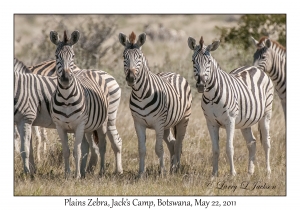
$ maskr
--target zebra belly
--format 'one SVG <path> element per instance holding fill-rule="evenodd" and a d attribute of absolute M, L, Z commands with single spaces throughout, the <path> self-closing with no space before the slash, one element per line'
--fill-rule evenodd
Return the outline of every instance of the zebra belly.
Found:
<path fill-rule="evenodd" d="M 45 102 L 42 102 L 38 109 L 36 118 L 33 123 L 34 126 L 39 126 L 47 128 L 55 128 L 55 124 L 52 119 L 50 115 Z"/>
<path fill-rule="evenodd" d="M 132 116 L 135 122 L 137 122 L 141 125 L 145 126 L 145 127 L 150 129 L 154 129 L 158 122 L 158 119 L 152 116 L 148 116 L 144 117 L 134 112 L 132 112 Z"/>
<path fill-rule="evenodd" d="M 83 119 L 78 119 L 80 120 L 72 121 L 65 121 L 55 120 L 55 121 L 56 126 L 58 126 L 64 130 L 68 132 L 73 133 L 76 131 L 77 127 Z"/>
<path fill-rule="evenodd" d="M 23 120 L 26 122 L 31 123 L 34 121 L 34 116 L 32 115 L 25 115 L 19 112 L 17 112 L 14 116 L 14 123 L 18 123 L 17 124 Z"/>
<path fill-rule="evenodd" d="M 219 126 L 223 128 L 225 128 L 227 124 L 234 123 L 235 125 L 235 129 L 241 129 L 245 128 L 250 127 L 258 122 L 261 118 L 256 117 L 256 118 L 251 117 L 245 118 L 242 119 L 239 114 L 241 114 L 237 111 L 235 111 L 228 109 L 223 109 L 219 106 L 220 105 L 208 103 L 210 104 L 204 104 L 204 106 L 202 102 L 202 107 L 206 118 L 211 124 L 215 126 Z"/>
<path fill-rule="evenodd" d="M 135 113 L 132 113 L 132 114 L 134 121 L 138 122 L 139 124 L 144 126 L 145 127 L 149 129 L 153 129 L 155 130 L 157 128 L 164 127 L 164 130 L 168 129 L 176 125 L 179 122 L 176 122 L 170 125 L 166 126 L 165 123 L 166 120 L 161 117 L 154 117 L 152 116 L 142 117 L 139 115 Z"/>
<path fill-rule="evenodd" d="M 55 124 L 68 132 L 76 132 L 74 131 L 78 128 L 76 127 L 83 122 L 84 122 L 85 125 L 87 121 L 87 116 L 82 113 L 79 113 L 70 117 L 66 117 L 52 113 L 52 118 Z"/>

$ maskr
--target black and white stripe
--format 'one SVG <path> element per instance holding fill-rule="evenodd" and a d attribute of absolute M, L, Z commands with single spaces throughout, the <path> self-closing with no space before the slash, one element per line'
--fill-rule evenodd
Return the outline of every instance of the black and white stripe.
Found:
<path fill-rule="evenodd" d="M 60 41 L 56 32 L 50 31 L 50 40 L 57 46 L 56 53 L 56 68 L 58 85 L 51 101 L 51 116 L 56 125 L 59 135 L 63 142 L 66 176 L 69 172 L 69 153 L 66 135 L 67 132 L 75 132 L 74 155 L 76 163 L 75 177 L 80 177 L 79 167 L 80 147 L 83 132 L 90 132 L 97 129 L 99 140 L 99 147 L 101 159 L 100 168 L 100 173 L 104 173 L 104 158 L 106 147 L 106 142 L 105 138 L 107 130 L 116 158 L 116 172 L 122 173 L 121 156 L 121 149 L 122 141 L 116 129 L 115 125 L 116 115 L 120 100 L 121 91 L 118 84 L 113 77 L 102 71 L 84 70 L 74 71 L 74 52 L 72 47 L 78 40 L 80 35 L 78 31 L 73 32 L 69 41 L 65 33 L 63 41 Z"/>
<path fill-rule="evenodd" d="M 275 89 L 281 101 L 282 107 L 286 118 L 286 49 L 281 45 L 277 42 L 271 40 L 267 37 L 263 37 L 258 41 L 252 37 L 253 42 L 257 49 L 254 54 L 254 58 L 253 65 L 257 66 L 267 73 L 270 77 L 274 84 Z"/>
<path fill-rule="evenodd" d="M 206 119 L 208 128 L 212 141 L 213 163 L 213 175 L 218 175 L 219 141 L 219 128 L 225 128 L 227 133 L 226 150 L 230 165 L 230 172 L 232 176 L 236 174 L 233 161 L 233 143 L 234 129 L 241 129 L 243 135 L 246 140 L 249 153 L 249 167 L 248 172 L 253 175 L 254 169 L 254 164 L 256 149 L 256 141 L 252 132 L 251 128 L 254 124 L 258 123 L 261 138 L 265 152 L 267 171 L 269 175 L 271 172 L 269 161 L 270 146 L 269 125 L 272 112 L 273 90 L 273 84 L 269 77 L 261 70 L 255 66 L 247 67 L 240 67 L 234 70 L 229 74 L 222 70 L 214 58 L 209 53 L 215 50 L 219 47 L 219 41 L 215 41 L 211 45 L 205 46 L 202 38 L 197 46 L 194 38 L 188 37 L 188 45 L 194 52 L 192 56 L 193 66 L 195 77 L 197 84 L 198 92 L 203 93 L 201 105 Z"/>
<path fill-rule="evenodd" d="M 119 33 L 119 41 L 125 48 L 123 53 L 124 61 L 124 70 L 127 83 L 132 89 L 130 100 L 130 108 L 133 118 L 138 139 L 139 159 L 140 157 L 139 168 L 139 174 L 141 177 L 144 173 L 144 165 L 146 150 L 145 142 L 146 140 L 146 128 L 154 129 L 156 132 L 156 140 L 155 151 L 160 161 L 160 170 L 164 172 L 163 153 L 163 147 L 162 140 L 164 139 L 168 146 L 170 152 L 171 166 L 175 171 L 179 166 L 182 147 L 182 141 L 183 141 L 191 112 L 191 107 L 192 97 L 190 87 L 186 80 L 178 74 L 172 73 L 165 73 L 155 74 L 150 71 L 146 59 L 141 50 L 141 46 L 146 42 L 146 33 L 140 34 L 135 44 L 135 35 L 132 31 L 128 42 L 126 35 Z M 170 130 L 172 128 L 174 128 L 175 140 Z"/>

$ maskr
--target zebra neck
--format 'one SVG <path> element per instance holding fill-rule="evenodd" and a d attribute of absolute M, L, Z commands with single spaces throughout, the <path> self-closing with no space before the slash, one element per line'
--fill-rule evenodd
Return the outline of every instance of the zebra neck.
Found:
<path fill-rule="evenodd" d="M 218 96 L 220 87 L 219 76 L 220 74 L 224 73 L 226 74 L 219 66 L 217 62 L 213 59 L 212 60 L 212 65 L 208 74 L 207 82 L 205 84 L 203 96 L 203 100 L 207 102 L 212 101 Z"/>
<path fill-rule="evenodd" d="M 282 74 L 283 72 L 283 68 L 285 71 L 286 67 L 286 52 L 285 52 L 277 47 L 273 45 L 272 46 L 272 57 L 273 57 L 272 61 L 272 65 L 270 69 L 266 69 L 266 73 L 269 74 L 270 78 L 274 81 L 278 80 L 280 70 Z"/>
<path fill-rule="evenodd" d="M 149 70 L 148 66 L 147 66 L 144 61 L 144 64 L 141 69 L 139 77 L 137 80 L 136 84 L 132 87 L 132 95 L 133 97 L 141 99 L 150 97 L 153 93 L 154 92 L 152 87 L 151 78 L 152 78 L 154 74 Z"/>
<path fill-rule="evenodd" d="M 73 97 L 77 95 L 79 93 L 77 92 L 82 92 L 80 88 L 81 86 L 79 85 L 77 80 L 76 77 L 73 77 L 72 81 L 69 85 L 68 87 L 63 87 L 58 78 L 57 87 L 57 95 L 65 100 L 68 100 Z"/>

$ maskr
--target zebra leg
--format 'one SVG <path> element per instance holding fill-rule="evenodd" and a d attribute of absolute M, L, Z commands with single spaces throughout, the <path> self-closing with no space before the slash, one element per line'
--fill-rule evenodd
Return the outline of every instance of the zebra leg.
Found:
<path fill-rule="evenodd" d="M 47 144 L 45 143 L 48 141 L 46 128 L 42 127 L 40 127 L 41 137 L 43 144 L 43 153 L 45 156 Z"/>
<path fill-rule="evenodd" d="M 31 134 L 30 141 L 30 146 L 29 150 L 30 148 L 29 157 L 30 170 L 31 174 L 32 174 L 36 173 L 36 169 L 34 161 L 33 151 L 33 147 L 32 136 Z"/>
<path fill-rule="evenodd" d="M 111 146 L 114 152 L 115 156 L 116 167 L 115 168 L 115 173 L 117 173 L 122 174 L 123 172 L 121 154 L 122 144 L 122 140 L 120 137 L 115 125 L 114 121 L 108 121 L 107 131 L 108 137 L 111 143 Z"/>
<path fill-rule="evenodd" d="M 146 127 L 145 127 L 134 120 L 135 129 L 137 134 L 138 140 L 139 159 L 139 178 L 143 178 L 144 176 L 145 164 L 146 146 Z"/>
<path fill-rule="evenodd" d="M 286 120 L 286 100 L 284 99 L 285 100 L 281 100 L 281 103 L 284 114 Z"/>
<path fill-rule="evenodd" d="M 213 162 L 213 167 L 212 176 L 218 176 L 218 161 L 220 152 L 219 149 L 219 126 L 212 125 L 207 119 L 207 125 L 210 135 L 212 143 Z"/>
<path fill-rule="evenodd" d="M 242 132 L 244 138 L 245 138 L 247 146 L 249 153 L 248 174 L 249 173 L 251 176 L 254 172 L 254 165 L 256 150 L 256 140 L 253 134 L 251 127 L 247 127 L 249 128 L 241 129 L 241 133 Z"/>
<path fill-rule="evenodd" d="M 17 126 L 15 124 L 14 127 L 14 147 L 16 152 L 20 152 L 20 137 Z"/>
<path fill-rule="evenodd" d="M 270 111 L 266 113 L 263 118 L 259 121 L 258 126 L 260 134 L 261 142 L 262 142 L 265 153 L 266 165 L 267 172 L 267 176 L 270 177 L 271 172 L 269 156 L 270 156 L 270 149 L 271 147 L 270 142 L 270 138 L 269 131 L 270 127 L 271 111 Z"/>
<path fill-rule="evenodd" d="M 100 171 L 99 175 L 102 176 L 105 172 L 105 162 L 106 144 L 106 140 L 107 124 L 105 123 L 97 130 L 98 138 L 99 143 L 98 143 L 100 155 Z"/>
<path fill-rule="evenodd" d="M 166 143 L 168 147 L 168 149 L 170 153 L 170 171 L 171 173 L 173 168 L 174 162 L 173 164 L 174 157 L 173 157 L 175 153 L 174 149 L 175 147 L 175 142 L 176 140 L 171 131 L 171 129 L 168 129 L 164 130 L 164 136 L 163 138 Z"/>
<path fill-rule="evenodd" d="M 32 133 L 34 133 L 36 137 L 36 147 L 37 157 L 37 161 L 40 162 L 40 155 L 41 141 L 41 137 L 40 132 L 38 126 L 32 126 Z"/>
<path fill-rule="evenodd" d="M 182 150 L 182 144 L 186 131 L 187 126 L 189 121 L 189 118 L 185 117 L 175 126 L 175 136 L 176 140 L 175 145 L 175 152 L 174 167 L 176 173 L 180 167 L 180 161 Z"/>
<path fill-rule="evenodd" d="M 84 130 L 85 122 L 82 122 L 82 123 L 78 125 L 75 131 L 75 140 L 74 145 L 73 156 L 75 160 L 75 178 L 77 179 L 81 177 L 80 170 L 80 161 L 82 156 L 81 147 L 82 140 L 84 136 Z"/>
<path fill-rule="evenodd" d="M 233 158 L 234 154 L 233 139 L 234 135 L 235 125 L 234 121 L 229 119 L 229 124 L 225 125 L 226 133 L 227 134 L 226 149 L 227 156 L 229 160 L 230 166 L 230 173 L 233 177 L 234 176 L 236 175 L 236 171 L 235 171 Z"/>
<path fill-rule="evenodd" d="M 94 136 L 94 138 L 94 139 L 92 138 L 92 133 L 89 133 L 85 135 L 91 149 L 91 154 L 88 167 L 87 168 L 87 172 L 89 173 L 93 173 L 96 166 L 99 158 L 98 157 L 99 152 L 98 141 L 98 136 Z M 97 131 L 95 131 L 94 135 L 97 135 Z M 95 142 L 96 141 L 97 141 L 97 143 Z"/>
<path fill-rule="evenodd" d="M 59 136 L 60 137 L 63 149 L 63 153 L 65 166 L 65 178 L 67 179 L 69 177 L 70 173 L 70 167 L 69 162 L 70 152 L 68 144 L 68 138 L 66 130 L 65 132 L 59 125 L 57 126 L 56 127 L 57 131 Z"/>
<path fill-rule="evenodd" d="M 157 126 L 159 127 L 155 129 L 156 133 L 156 138 L 155 149 L 156 155 L 157 155 L 159 159 L 160 167 L 159 171 L 160 175 L 164 176 L 166 173 L 166 171 L 164 165 L 164 155 L 163 142 L 164 128 L 161 126 Z"/>
<path fill-rule="evenodd" d="M 22 122 L 18 124 L 18 131 L 20 135 L 21 143 L 21 147 L 20 151 L 23 162 L 23 165 L 25 174 L 29 173 L 33 174 L 35 171 L 35 166 L 33 158 L 33 154 L 30 155 L 30 151 L 32 153 L 31 135 L 31 127 L 32 127 L 31 123 L 26 122 Z"/>
<path fill-rule="evenodd" d="M 81 145 L 81 152 L 82 156 L 81 159 L 82 159 L 81 163 L 80 172 L 82 178 L 85 178 L 85 172 L 86 164 L 89 152 L 89 142 L 88 144 L 86 136 L 91 135 L 90 133 L 86 133 L 83 137 Z"/>

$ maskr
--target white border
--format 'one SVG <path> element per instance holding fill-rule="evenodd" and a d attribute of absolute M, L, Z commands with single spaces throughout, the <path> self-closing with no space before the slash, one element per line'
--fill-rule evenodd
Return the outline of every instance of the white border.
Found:
<path fill-rule="evenodd" d="M 6 2 L 6 4 L 1 6 L 1 35 L 2 39 L 1 60 L 4 64 L 2 67 L 1 78 L 1 130 L 1 145 L 0 149 L 1 159 L 1 177 L 0 181 L 1 191 L 1 206 L 5 209 L 17 207 L 34 209 L 64 207 L 64 199 L 67 197 L 32 197 L 28 196 L 22 197 L 13 197 L 13 156 L 12 149 L 13 123 L 12 114 L 13 110 L 12 106 L 13 84 L 12 75 L 13 61 L 13 14 L 18 13 L 35 13 L 39 14 L 48 13 L 69 13 L 74 14 L 82 13 L 135 14 L 140 14 L 144 13 L 153 14 L 161 13 L 168 14 L 191 13 L 200 14 L 235 13 L 239 14 L 260 13 L 280 13 L 287 14 L 287 43 L 288 61 L 287 72 L 288 80 L 287 137 L 287 196 L 273 197 L 264 196 L 210 197 L 202 197 L 202 199 L 208 201 L 221 200 L 237 200 L 237 209 L 248 207 L 260 209 L 282 209 L 286 208 L 297 209 L 298 190 L 299 184 L 298 178 L 299 164 L 297 160 L 299 153 L 296 149 L 299 148 L 299 139 L 297 131 L 297 123 L 296 119 L 299 115 L 299 104 L 298 106 L 299 87 L 295 85 L 298 83 L 300 70 L 296 63 L 299 59 L 298 53 L 294 51 L 298 43 L 299 13 L 296 6 L 289 2 L 263 1 L 210 1 L 168 1 L 164 2 L 156 0 L 146 1 L 138 0 L 124 1 L 64 1 L 44 1 L 37 5 L 37 1 L 28 0 L 19 2 L 13 1 Z M 179 200 L 193 200 L 198 197 L 177 197 Z M 158 200 L 157 196 L 151 197 L 141 197 L 145 200 Z M 101 197 L 101 199 L 106 199 L 111 202 L 112 197 Z M 75 199 L 88 199 L 88 197 L 75 197 Z M 123 196 L 123 198 L 134 199 L 134 197 L 127 197 Z M 132 207 L 121 207 L 127 209 Z M 170 197 L 172 199 L 176 199 L 176 197 Z"/>

